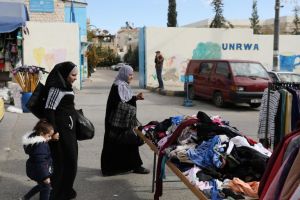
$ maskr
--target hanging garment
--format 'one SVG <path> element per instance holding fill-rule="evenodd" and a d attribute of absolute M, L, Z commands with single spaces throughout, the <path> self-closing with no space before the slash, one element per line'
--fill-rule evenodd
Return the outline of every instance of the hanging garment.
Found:
<path fill-rule="evenodd" d="M 263 199 L 270 185 L 279 169 L 283 161 L 283 159 L 284 153 L 285 153 L 289 143 L 293 138 L 298 136 L 300 135 L 300 131 L 296 131 L 287 135 L 277 146 L 273 153 L 268 162 L 267 167 L 260 182 L 259 190 L 258 194 L 259 192 L 260 199 Z"/>
<path fill-rule="evenodd" d="M 292 112 L 292 95 L 291 93 L 287 91 L 286 101 L 286 105 L 285 120 L 285 127 L 284 131 L 285 135 L 286 135 L 292 131 L 291 123 L 292 117 L 291 119 L 292 115 L 291 116 Z"/>
<path fill-rule="evenodd" d="M 297 122 L 300 118 L 300 109 L 299 111 L 300 107 L 299 105 L 300 101 L 299 98 L 297 94 L 297 90 L 296 90 L 292 88 L 287 88 L 287 89 L 292 95 L 292 111 L 291 115 L 292 115 L 291 121 L 292 131 L 293 131 L 297 129 Z"/>
<path fill-rule="evenodd" d="M 278 108 L 280 96 L 280 93 L 277 91 L 270 91 L 269 102 L 269 114 L 267 117 L 267 109 L 268 93 L 268 89 L 266 89 L 263 94 L 261 107 L 259 115 L 259 119 L 258 138 L 261 139 L 267 139 L 265 138 L 266 134 L 266 120 L 268 116 L 268 133 L 267 137 L 271 144 L 274 143 L 275 125 L 275 118 Z"/>
<path fill-rule="evenodd" d="M 265 200 L 269 200 L 270 199 L 275 200 L 279 200 L 281 190 L 291 168 L 298 152 L 298 149 L 294 149 L 293 152 L 290 153 L 289 157 L 285 160 L 283 162 L 281 166 L 273 180 L 269 187 L 267 192 L 264 197 Z"/>
<path fill-rule="evenodd" d="M 293 193 L 297 188 L 297 185 L 299 188 L 300 182 L 300 151 L 298 151 L 298 154 L 294 161 L 293 165 L 291 168 L 284 184 L 280 195 L 280 199 L 290 199 L 290 198 Z"/>

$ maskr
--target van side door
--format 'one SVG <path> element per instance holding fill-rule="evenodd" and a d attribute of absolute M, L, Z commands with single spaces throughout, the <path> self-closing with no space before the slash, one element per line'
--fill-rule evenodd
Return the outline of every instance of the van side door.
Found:
<path fill-rule="evenodd" d="M 213 67 L 213 62 L 202 62 L 199 67 L 199 71 L 198 72 L 194 78 L 195 84 L 195 93 L 198 97 L 199 96 L 209 97 L 209 90 L 210 86 L 209 85 L 210 75 L 212 71 Z"/>
<path fill-rule="evenodd" d="M 216 91 L 221 92 L 222 95 L 224 99 L 228 99 L 229 98 L 229 94 L 230 88 L 232 81 L 231 73 L 230 71 L 229 64 L 226 62 L 217 62 L 216 65 L 215 71 L 213 76 L 211 76 L 210 83 L 210 85 L 214 88 L 209 92 L 211 92 L 210 95 L 211 97 Z"/>

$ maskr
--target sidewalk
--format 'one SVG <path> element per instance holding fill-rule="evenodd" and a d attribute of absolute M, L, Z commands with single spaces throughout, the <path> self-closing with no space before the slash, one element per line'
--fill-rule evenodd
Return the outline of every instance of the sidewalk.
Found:
<path fill-rule="evenodd" d="M 148 87 L 145 88 L 149 90 L 149 91 L 157 93 L 162 95 L 171 96 L 176 96 L 183 97 L 185 95 L 184 91 L 180 91 L 176 90 L 177 88 L 174 90 L 173 90 L 169 88 L 164 89 L 156 88 L 148 86 Z"/>

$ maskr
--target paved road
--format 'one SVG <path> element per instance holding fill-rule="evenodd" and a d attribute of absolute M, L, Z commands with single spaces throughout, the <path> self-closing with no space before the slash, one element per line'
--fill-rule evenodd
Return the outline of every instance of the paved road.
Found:
<path fill-rule="evenodd" d="M 96 134 L 94 140 L 79 142 L 79 164 L 78 173 L 75 184 L 75 188 L 78 193 L 77 199 L 82 200 L 113 200 L 117 199 L 124 200 L 153 199 L 153 193 L 151 193 L 151 174 L 147 175 L 128 174 L 124 175 L 109 177 L 102 177 L 100 169 L 100 154 L 102 147 L 104 128 L 104 118 L 106 101 L 111 84 L 117 72 L 108 70 L 97 70 L 90 79 L 86 80 L 83 85 L 83 90 L 76 92 L 76 108 L 82 108 L 84 112 L 94 123 L 96 130 Z M 194 107 L 182 107 L 183 97 L 165 96 L 138 88 L 138 82 L 136 79 L 132 85 L 135 92 L 144 92 L 145 100 L 138 102 L 138 119 L 144 124 L 150 121 L 155 120 L 161 121 L 171 116 L 180 115 L 190 115 L 195 114 L 200 110 L 205 112 L 210 115 L 219 115 L 224 119 L 230 121 L 231 125 L 235 126 L 246 135 L 256 138 L 256 134 L 258 125 L 258 109 L 252 109 L 244 105 L 234 106 L 225 109 L 217 108 L 209 101 L 198 100 L 193 102 Z M 29 180 L 26 176 L 25 171 L 25 166 L 26 156 L 23 151 L 21 144 L 21 137 L 26 131 L 31 130 L 37 119 L 32 114 L 28 113 L 19 114 L 6 112 L 4 118 L 0 124 L 0 200 L 14 200 L 21 196 L 34 185 L 34 182 Z M 180 182 L 164 183 L 164 192 L 162 200 L 196 199 L 192 193 Z M 146 145 L 141 147 L 141 155 L 146 167 L 152 169 L 153 154 Z M 171 172 L 167 171 L 167 176 L 168 180 L 179 180 Z"/>

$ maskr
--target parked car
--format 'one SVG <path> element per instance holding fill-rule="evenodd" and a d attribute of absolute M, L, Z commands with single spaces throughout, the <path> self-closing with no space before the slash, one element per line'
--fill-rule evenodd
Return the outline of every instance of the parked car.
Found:
<path fill-rule="evenodd" d="M 236 103 L 248 103 L 251 107 L 255 108 L 260 106 L 264 89 L 266 88 L 271 80 L 266 70 L 261 63 L 252 61 L 240 60 L 190 60 L 190 61 L 187 67 L 185 75 L 193 75 L 193 84 L 185 84 L 185 89 L 188 87 L 189 98 L 193 99 L 198 96 L 211 99 L 216 106 L 221 107 L 227 102 Z"/>
<path fill-rule="evenodd" d="M 300 74 L 295 73 L 291 72 L 280 72 L 270 71 L 268 72 L 273 82 L 300 82 Z"/>

